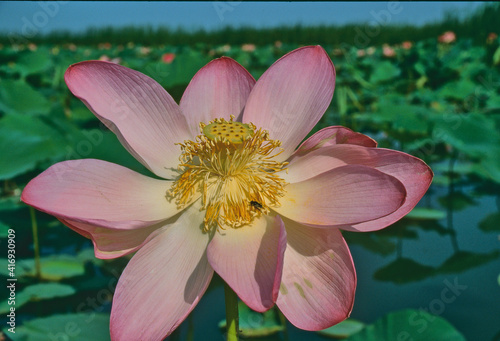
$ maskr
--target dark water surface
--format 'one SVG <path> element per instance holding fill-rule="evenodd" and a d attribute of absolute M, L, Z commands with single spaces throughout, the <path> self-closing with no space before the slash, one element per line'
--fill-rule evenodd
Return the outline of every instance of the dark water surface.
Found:
<path fill-rule="evenodd" d="M 451 212 L 453 217 L 447 217 L 438 221 L 443 227 L 451 222 L 456 234 L 456 241 L 448 235 L 441 235 L 433 231 L 417 230 L 419 236 L 415 239 L 403 239 L 398 251 L 385 256 L 370 251 L 359 245 L 351 243 L 350 247 L 357 271 L 358 283 L 354 307 L 351 317 L 370 324 L 387 313 L 407 308 L 425 311 L 445 319 L 464 335 L 467 340 L 483 340 L 488 341 L 499 340 L 500 324 L 500 284 L 497 279 L 500 274 L 500 263 L 497 257 L 482 264 L 478 261 L 469 261 L 456 271 L 445 273 L 438 272 L 423 279 L 401 284 L 373 279 L 375 271 L 396 260 L 398 252 L 403 257 L 411 259 L 423 265 L 437 268 L 450 257 L 455 254 L 455 246 L 462 252 L 489 254 L 499 250 L 500 236 L 497 232 L 484 232 L 477 226 L 489 215 L 500 211 L 497 199 L 493 196 L 478 196 L 473 194 L 471 190 L 463 189 L 464 193 L 472 196 L 475 204 L 458 211 Z M 184 340 L 192 337 L 196 340 L 226 340 L 216 323 L 225 318 L 223 286 L 212 285 L 213 289 L 206 293 L 191 317 L 191 322 L 185 321 L 178 334 L 170 338 Z M 282 333 L 266 338 L 256 340 L 330 340 L 313 332 L 302 331 L 287 323 L 288 339 Z M 431 198 L 424 198 L 421 203 L 431 204 L 433 208 L 443 209 L 435 198 L 445 195 L 447 189 L 435 187 Z M 431 322 L 417 314 L 411 323 L 423 329 Z M 190 323 L 193 334 L 189 335 Z M 395 229 L 399 226 L 393 226 L 388 229 Z"/>

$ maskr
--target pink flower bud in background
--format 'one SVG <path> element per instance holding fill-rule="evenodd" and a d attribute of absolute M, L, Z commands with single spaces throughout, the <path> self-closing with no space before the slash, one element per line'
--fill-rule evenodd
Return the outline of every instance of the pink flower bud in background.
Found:
<path fill-rule="evenodd" d="M 162 62 L 167 64 L 171 64 L 175 58 L 176 57 L 175 53 L 164 53 L 162 56 Z"/>
<path fill-rule="evenodd" d="M 487 39 L 487 43 L 490 44 L 494 42 L 498 37 L 498 34 L 494 32 L 490 32 L 488 35 Z"/>
<path fill-rule="evenodd" d="M 241 46 L 241 50 L 247 52 L 251 52 L 255 51 L 256 48 L 254 44 L 244 44 Z"/>
<path fill-rule="evenodd" d="M 404 41 L 402 44 L 402 48 L 405 49 L 411 49 L 411 48 L 413 44 L 411 41 Z"/>
<path fill-rule="evenodd" d="M 357 50 L 357 53 L 356 53 L 358 57 L 364 57 L 366 55 L 366 51 L 363 49 Z"/>
<path fill-rule="evenodd" d="M 438 41 L 442 43 L 449 44 L 455 41 L 456 40 L 456 36 L 454 32 L 452 31 L 447 31 L 438 37 Z"/>
<path fill-rule="evenodd" d="M 394 49 L 390 46 L 384 43 L 382 52 L 385 57 L 394 57 L 396 54 Z"/>
<path fill-rule="evenodd" d="M 111 58 L 106 55 L 102 55 L 99 59 L 101 61 L 105 61 L 117 64 L 120 64 L 121 60 L 122 59 L 118 57 L 114 58 Z"/>

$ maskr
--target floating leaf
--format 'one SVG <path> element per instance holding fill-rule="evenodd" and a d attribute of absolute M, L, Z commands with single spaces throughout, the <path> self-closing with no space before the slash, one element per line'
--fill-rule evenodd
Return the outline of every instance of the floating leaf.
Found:
<path fill-rule="evenodd" d="M 489 215 L 479 223 L 479 227 L 482 231 L 487 232 L 499 232 L 500 230 L 500 211 Z"/>
<path fill-rule="evenodd" d="M 446 217 L 446 213 L 441 210 L 434 209 L 430 208 L 422 208 L 416 207 L 418 208 L 415 208 L 406 215 L 405 218 L 408 218 L 422 220 L 435 220 L 442 219 Z"/>
<path fill-rule="evenodd" d="M 0 149 L 2 156 L 0 159 L 0 179 L 9 179 L 32 169 L 36 167 L 37 163 L 44 160 L 59 158 L 65 154 L 64 141 L 58 132 L 47 125 L 40 120 L 33 117 L 23 116 L 6 116 L 0 120 Z"/>
<path fill-rule="evenodd" d="M 500 47 L 498 47 L 495 52 L 492 59 L 493 59 L 493 64 L 496 65 L 500 65 Z"/>
<path fill-rule="evenodd" d="M 80 313 L 76 314 L 54 315 L 49 317 L 34 319 L 26 322 L 20 326 L 16 326 L 15 333 L 7 333 L 15 341 L 31 341 L 54 340 L 89 341 L 87 340 L 98 341 L 110 341 L 109 326 L 109 315 L 105 314 L 93 313 L 88 314 Z"/>
<path fill-rule="evenodd" d="M 325 336 L 339 339 L 343 339 L 348 337 L 357 333 L 365 327 L 365 323 L 349 318 L 331 327 L 317 332 L 319 334 Z"/>
<path fill-rule="evenodd" d="M 374 323 L 366 327 L 356 334 L 350 337 L 347 341 L 399 341 L 403 340 L 424 341 L 451 341 L 466 341 L 465 337 L 448 322 L 441 317 L 433 315 L 421 310 L 415 310 L 408 309 L 390 313 L 381 318 Z"/>
<path fill-rule="evenodd" d="M 488 158 L 499 160 L 500 156 L 500 134 L 497 129 L 494 120 L 484 115 L 473 113 L 468 115 L 453 114 L 439 115 L 439 117 L 435 118 L 436 126 L 433 133 L 439 140 L 449 144 L 470 156 Z"/>
<path fill-rule="evenodd" d="M 370 83 L 376 83 L 388 81 L 400 75 L 401 71 L 399 68 L 388 61 L 384 61 L 376 65 L 370 77 Z"/>
<path fill-rule="evenodd" d="M 65 255 L 51 255 L 53 256 L 42 257 L 40 261 L 41 263 L 41 275 L 42 279 L 56 281 L 66 278 L 82 275 L 84 274 L 84 264 L 73 256 Z M 30 259 L 24 260 L 16 260 L 16 276 L 35 276 L 35 265 L 34 260 Z M 0 273 L 8 277 L 7 261 L 6 259 L 0 259 Z"/>
<path fill-rule="evenodd" d="M 34 89 L 28 84 L 19 80 L 11 80 L 7 79 L 0 82 L 0 111 L 3 111 L 7 114 L 32 115 L 35 114 L 48 114 L 51 106 L 49 101 L 44 96 Z"/>
<path fill-rule="evenodd" d="M 346 239 L 349 244 L 353 243 L 360 245 L 368 250 L 379 254 L 385 256 L 390 254 L 394 252 L 397 246 L 392 241 L 385 237 L 381 237 L 376 234 L 372 233 L 358 233 L 354 232 L 342 231 L 343 235 Z"/>
<path fill-rule="evenodd" d="M 16 65 L 23 77 L 32 74 L 44 72 L 46 70 L 52 65 L 52 60 L 50 59 L 50 55 L 48 49 L 42 47 L 34 51 L 26 52 L 20 56 L 18 60 Z"/>
<path fill-rule="evenodd" d="M 6 225 L 0 221 L 0 238 L 7 238 L 8 234 L 9 227 L 10 226 Z"/>
<path fill-rule="evenodd" d="M 477 86 L 472 81 L 466 80 L 460 80 L 460 81 L 448 83 L 441 89 L 440 94 L 442 97 L 447 98 L 463 101 L 467 98 L 473 95 L 475 90 Z"/>
<path fill-rule="evenodd" d="M 369 118 L 375 122 L 387 122 L 391 124 L 393 129 L 402 133 L 407 132 L 422 133 L 426 133 L 428 129 L 428 124 L 426 118 L 430 112 L 427 108 L 419 106 L 402 103 L 398 103 L 388 98 L 384 98 L 379 102 L 377 112 L 372 114 Z"/>
<path fill-rule="evenodd" d="M 499 257 L 500 251 L 495 250 L 489 253 L 477 253 L 466 251 L 459 251 L 455 253 L 449 258 L 436 270 L 440 273 L 460 273 L 465 271 L 479 266 L 489 262 Z"/>
<path fill-rule="evenodd" d="M 479 204 L 471 197 L 462 192 L 457 191 L 452 194 L 448 194 L 444 196 L 438 198 L 439 203 L 444 207 L 450 208 L 454 211 L 459 211 L 464 209 L 470 206 L 475 206 Z"/>
<path fill-rule="evenodd" d="M 373 275 L 376 280 L 392 282 L 398 284 L 408 283 L 418 281 L 432 276 L 435 272 L 435 268 L 420 264 L 411 259 L 400 257 L 391 263 L 377 270 Z"/>
<path fill-rule="evenodd" d="M 71 295 L 76 292 L 72 286 L 64 284 L 56 283 L 39 283 L 26 287 L 20 291 L 16 293 L 15 304 L 15 308 L 17 309 L 30 301 L 35 301 L 54 298 L 57 297 L 62 297 Z M 7 301 L 3 301 L 0 305 L 0 315 L 8 312 L 10 307 Z M 16 286 L 18 285 L 16 282 Z"/>
<path fill-rule="evenodd" d="M 421 229 L 425 231 L 431 231 L 436 232 L 440 235 L 444 236 L 453 233 L 453 231 L 446 228 L 436 220 L 422 220 L 418 219 L 413 221 L 413 224 L 417 225 L 419 229 Z"/>
<path fill-rule="evenodd" d="M 258 313 L 247 307 L 242 301 L 238 302 L 240 337 L 263 337 L 275 334 L 283 330 L 283 326 L 279 322 L 276 316 L 274 309 L 269 310 L 264 313 Z M 226 328 L 226 320 L 224 320 L 219 323 L 219 328 L 224 329 Z"/>

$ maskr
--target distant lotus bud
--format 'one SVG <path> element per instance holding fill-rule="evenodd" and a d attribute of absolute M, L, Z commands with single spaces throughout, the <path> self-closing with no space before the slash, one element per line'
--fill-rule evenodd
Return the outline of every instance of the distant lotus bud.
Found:
<path fill-rule="evenodd" d="M 454 32 L 452 31 L 447 31 L 438 37 L 438 41 L 442 43 L 449 44 L 455 41 L 456 40 L 456 36 Z"/>
<path fill-rule="evenodd" d="M 496 39 L 497 41 L 498 35 L 494 32 L 490 32 L 487 38 L 487 43 L 490 44 L 494 42 Z"/>
<path fill-rule="evenodd" d="M 394 49 L 390 46 L 384 43 L 382 52 L 385 57 L 389 57 L 390 58 L 395 56 L 396 54 Z"/>
<path fill-rule="evenodd" d="M 402 44 L 402 48 L 405 49 L 411 49 L 411 48 L 413 44 L 411 41 L 404 41 Z"/>
<path fill-rule="evenodd" d="M 243 44 L 241 47 L 242 51 L 248 52 L 252 52 L 255 51 L 256 47 L 254 44 Z"/>
<path fill-rule="evenodd" d="M 375 47 L 371 46 L 372 47 L 368 47 L 366 50 L 367 55 L 373 55 L 375 53 L 376 49 Z"/>
<path fill-rule="evenodd" d="M 167 64 L 171 64 L 175 58 L 176 57 L 175 53 L 164 53 L 162 56 L 162 62 Z"/>
<path fill-rule="evenodd" d="M 366 51 L 363 49 L 358 49 L 356 53 L 358 57 L 364 57 L 366 55 Z"/>

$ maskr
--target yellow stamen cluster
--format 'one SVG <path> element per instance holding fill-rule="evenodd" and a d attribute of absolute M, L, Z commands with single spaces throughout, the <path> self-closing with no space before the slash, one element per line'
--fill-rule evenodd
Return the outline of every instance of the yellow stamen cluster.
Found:
<path fill-rule="evenodd" d="M 217 226 L 221 228 L 229 227 L 237 228 L 250 223 L 255 217 L 269 213 L 269 207 L 279 207 L 279 198 L 284 195 L 285 181 L 276 173 L 285 169 L 286 163 L 271 160 L 281 152 L 275 153 L 275 149 L 281 145 L 280 141 L 269 139 L 268 132 L 258 129 L 252 124 L 246 124 L 232 121 L 235 117 L 231 116 L 230 122 L 223 119 L 216 119 L 207 125 L 200 123 L 200 127 L 203 134 L 196 137 L 196 141 L 185 141 L 179 144 L 182 150 L 179 167 L 182 174 L 175 182 L 168 194 L 173 198 L 179 207 L 183 207 L 191 203 L 197 194 L 201 194 L 202 202 L 202 209 L 206 210 L 204 222 L 205 232 Z"/>

